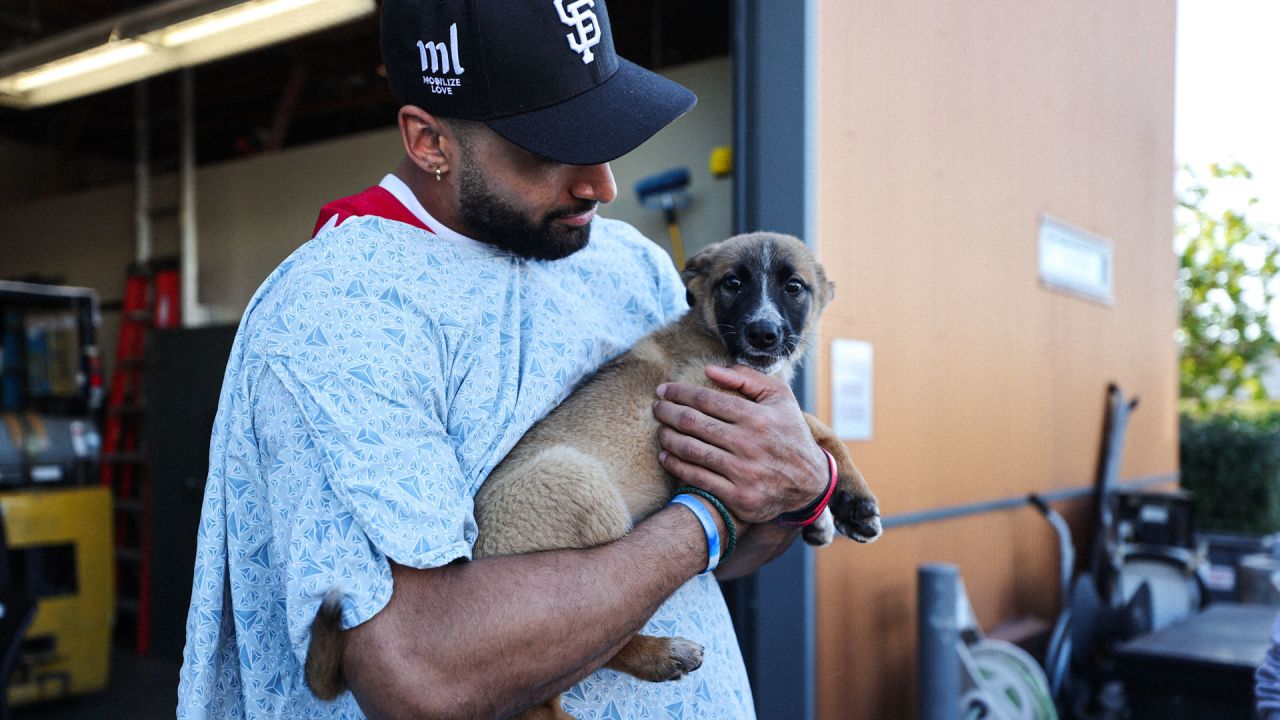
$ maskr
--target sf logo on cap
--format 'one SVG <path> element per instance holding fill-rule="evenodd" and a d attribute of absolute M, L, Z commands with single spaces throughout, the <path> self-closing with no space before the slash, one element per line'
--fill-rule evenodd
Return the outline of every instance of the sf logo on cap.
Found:
<path fill-rule="evenodd" d="M 566 10 L 565 0 L 553 0 L 562 23 L 572 27 L 575 32 L 566 35 L 570 49 L 582 55 L 583 64 L 590 64 L 595 59 L 591 49 L 600 42 L 600 30 L 596 14 L 591 8 L 594 7 L 594 0 L 571 0 Z"/>

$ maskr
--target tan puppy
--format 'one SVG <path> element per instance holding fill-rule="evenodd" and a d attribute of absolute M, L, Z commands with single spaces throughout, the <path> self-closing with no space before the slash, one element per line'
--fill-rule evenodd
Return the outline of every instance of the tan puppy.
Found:
<path fill-rule="evenodd" d="M 788 381 L 820 313 L 832 296 L 832 286 L 808 249 L 795 237 L 766 233 L 737 236 L 708 247 L 689 260 L 683 275 L 692 309 L 682 319 L 645 337 L 628 352 L 603 366 L 555 410 L 529 430 L 485 482 L 475 499 L 475 516 L 480 532 L 472 553 L 476 558 L 553 549 L 593 547 L 625 536 L 636 523 L 665 506 L 678 482 L 658 463 L 657 422 L 652 413 L 655 387 L 672 381 L 712 387 L 705 366 L 743 364 Z M 814 439 L 837 459 L 839 481 L 826 514 L 803 532 L 806 542 L 820 546 L 831 542 L 834 528 L 860 542 L 874 541 L 881 533 L 878 504 L 843 444 L 827 426 L 805 414 Z M 674 680 L 700 667 L 703 647 L 687 639 L 637 636 L 605 666 L 650 681 Z M 332 698 L 343 689 L 340 670 L 343 639 L 338 620 L 338 598 L 327 598 L 313 625 L 306 670 L 307 682 L 319 698 Z M 520 717 L 568 718 L 556 697 Z"/>

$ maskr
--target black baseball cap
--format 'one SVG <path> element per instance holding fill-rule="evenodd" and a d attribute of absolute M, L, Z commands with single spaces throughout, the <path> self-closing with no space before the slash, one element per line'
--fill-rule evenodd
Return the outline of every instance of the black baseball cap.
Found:
<path fill-rule="evenodd" d="M 383 0 L 381 22 L 381 44 L 384 63 L 392 91 L 401 103 L 419 107 L 439 117 L 481 121 L 515 145 L 557 162 L 580 165 L 607 162 L 625 154 L 694 106 L 697 97 L 683 86 L 616 56 L 604 0 Z"/>

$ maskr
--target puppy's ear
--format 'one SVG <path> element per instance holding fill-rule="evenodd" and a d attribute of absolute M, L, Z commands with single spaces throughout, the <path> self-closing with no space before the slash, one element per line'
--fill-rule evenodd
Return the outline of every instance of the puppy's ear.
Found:
<path fill-rule="evenodd" d="M 681 275 L 687 287 L 691 279 L 705 275 L 711 268 L 714 259 L 723 241 L 707 246 L 686 260 L 685 267 Z"/>
<path fill-rule="evenodd" d="M 819 308 L 825 307 L 834 297 L 835 293 L 835 284 L 827 279 L 824 268 L 820 264 L 816 264 L 815 267 L 817 277 Z"/>
<path fill-rule="evenodd" d="M 723 242 L 719 242 L 708 246 L 692 256 L 687 260 L 681 276 L 687 290 L 686 295 L 687 303 L 691 308 L 695 305 L 697 297 L 701 295 L 704 282 L 714 263 L 714 259 Z"/>

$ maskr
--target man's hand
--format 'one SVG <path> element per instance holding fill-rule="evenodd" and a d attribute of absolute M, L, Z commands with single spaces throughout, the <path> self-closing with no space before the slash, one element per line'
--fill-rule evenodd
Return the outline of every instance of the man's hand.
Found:
<path fill-rule="evenodd" d="M 665 426 L 659 429 L 660 461 L 678 479 L 708 491 L 720 498 L 734 515 L 751 524 L 769 521 L 781 514 L 805 507 L 823 491 L 829 478 L 826 457 L 814 441 L 789 385 L 744 366 L 725 367 L 707 366 L 706 375 L 716 384 L 740 395 L 679 383 L 659 385 L 653 414 Z"/>

